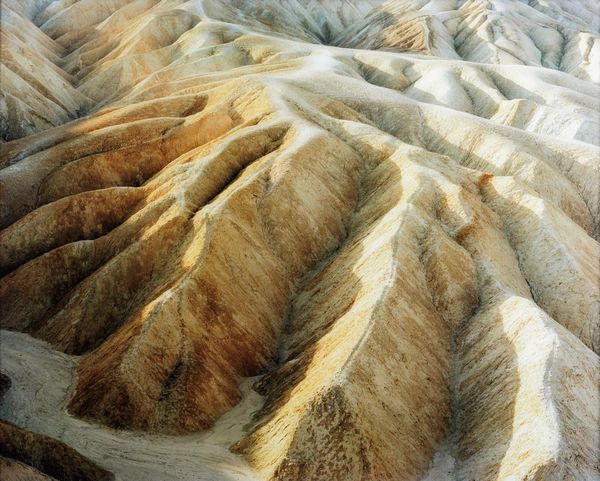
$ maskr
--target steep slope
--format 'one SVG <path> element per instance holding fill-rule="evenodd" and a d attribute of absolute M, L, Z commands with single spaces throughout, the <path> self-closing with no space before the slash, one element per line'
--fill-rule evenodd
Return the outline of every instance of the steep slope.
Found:
<path fill-rule="evenodd" d="M 452 460 L 446 480 L 591 480 L 599 478 L 600 274 L 600 126 L 597 64 L 598 8 L 594 2 L 442 1 L 291 1 L 78 0 L 13 2 L 3 2 L 2 136 L 0 182 L 0 324 L 5 340 L 9 375 L 25 394 L 35 364 L 58 373 L 53 397 L 70 415 L 28 402 L 12 389 L 0 412 L 3 419 L 67 442 L 123 479 L 222 479 L 406 481 L 425 479 L 443 452 Z M 257 376 L 254 388 L 262 397 L 239 388 Z M 223 453 L 225 444 L 246 458 L 252 470 L 232 453 Z M 151 443 L 158 460 L 142 455 Z M 169 473 L 158 461 L 183 467 Z M 115 455 L 128 442 L 130 451 Z"/>

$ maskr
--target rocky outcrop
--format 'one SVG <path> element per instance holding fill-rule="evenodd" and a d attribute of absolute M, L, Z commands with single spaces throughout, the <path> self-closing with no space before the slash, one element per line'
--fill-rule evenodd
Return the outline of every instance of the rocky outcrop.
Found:
<path fill-rule="evenodd" d="M 438 451 L 449 452 L 455 463 L 447 480 L 589 480 L 600 475 L 598 463 L 600 258 L 598 79 L 593 60 L 598 26 L 590 2 L 399 1 L 315 2 L 140 0 L 46 2 L 3 2 L 4 67 L 9 72 L 0 111 L 5 142 L 0 147 L 0 288 L 2 328 L 29 333 L 32 359 L 43 354 L 37 340 L 45 341 L 75 373 L 64 404 L 80 426 L 95 426 L 182 436 L 209 429 L 247 400 L 239 385 L 252 377 L 265 403 L 229 444 L 255 468 L 257 479 L 282 480 L 408 481 L 424 479 Z M 141 462 L 123 477 L 140 480 L 149 473 Z M 111 453 L 117 438 L 101 435 Z"/>
<path fill-rule="evenodd" d="M 92 462 L 83 456 L 74 449 L 55 439 L 25 430 L 10 422 L 0 421 L 0 473 L 5 481 L 36 481 L 40 480 L 77 481 L 111 481 L 115 479 L 113 474 Z M 5 374 L 0 371 L 0 402 L 11 385 L 11 379 Z"/>
<path fill-rule="evenodd" d="M 10 480 L 33 479 L 55 479 L 63 481 L 109 481 L 115 478 L 112 474 L 89 461 L 73 449 L 58 441 L 48 437 L 26 431 L 10 423 L 4 421 L 0 423 L 0 463 L 3 479 Z"/>

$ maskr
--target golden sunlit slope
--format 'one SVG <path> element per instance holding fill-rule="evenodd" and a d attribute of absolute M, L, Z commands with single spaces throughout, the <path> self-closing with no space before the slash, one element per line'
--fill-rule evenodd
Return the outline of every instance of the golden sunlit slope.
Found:
<path fill-rule="evenodd" d="M 3 367 L 13 383 L 0 410 L 3 419 L 62 440 L 123 480 L 230 479 L 377 481 L 510 481 L 598 480 L 600 251 L 598 36 L 598 7 L 593 1 L 293 1 L 73 0 L 16 2 L 2 1 L 2 143 L 0 147 L 0 285 Z M 44 387 L 43 375 L 51 372 L 52 386 Z"/>

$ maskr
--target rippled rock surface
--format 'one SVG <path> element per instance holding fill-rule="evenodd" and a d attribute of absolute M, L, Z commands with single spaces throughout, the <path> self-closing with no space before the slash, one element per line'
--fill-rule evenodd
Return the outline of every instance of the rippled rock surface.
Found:
<path fill-rule="evenodd" d="M 2 0 L 0 131 L 0 316 L 4 397 L 0 410 L 4 430 L 25 429 L 79 453 L 116 480 L 423 481 L 594 481 L 600 479 L 600 243 L 600 7 L 595 0 L 330 0 L 132 0 Z M 2 469 L 35 469 L 21 464 L 34 449 L 23 441 L 1 465 Z"/>

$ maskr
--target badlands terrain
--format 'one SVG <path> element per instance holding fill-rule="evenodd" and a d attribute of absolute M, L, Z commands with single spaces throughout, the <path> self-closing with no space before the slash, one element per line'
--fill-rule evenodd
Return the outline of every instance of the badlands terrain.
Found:
<path fill-rule="evenodd" d="M 600 243 L 600 4 L 593 0 L 1 0 L 0 76 L 0 471 L 2 480 L 125 481 L 594 481 L 600 480 Z"/>

